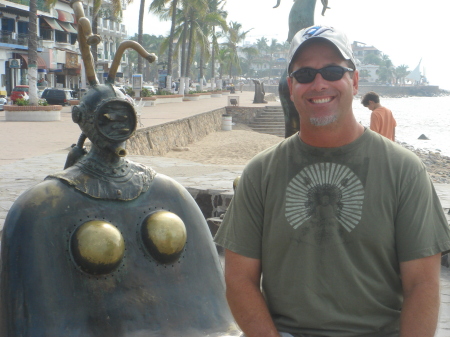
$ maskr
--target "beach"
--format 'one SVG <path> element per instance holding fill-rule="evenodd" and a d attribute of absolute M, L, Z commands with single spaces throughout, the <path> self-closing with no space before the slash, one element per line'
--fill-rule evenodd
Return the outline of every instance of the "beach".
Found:
<path fill-rule="evenodd" d="M 219 131 L 208 135 L 204 138 L 186 147 L 171 149 L 164 157 L 181 159 L 204 164 L 223 165 L 244 165 L 259 152 L 282 141 L 282 137 L 259 133 L 253 131 L 247 126 L 243 124 L 237 124 L 233 126 L 233 131 Z M 443 155 L 439 152 L 420 149 L 417 149 L 407 143 L 399 142 L 399 144 L 415 153 L 424 163 L 431 178 L 434 183 L 450 184 L 450 157 Z"/>

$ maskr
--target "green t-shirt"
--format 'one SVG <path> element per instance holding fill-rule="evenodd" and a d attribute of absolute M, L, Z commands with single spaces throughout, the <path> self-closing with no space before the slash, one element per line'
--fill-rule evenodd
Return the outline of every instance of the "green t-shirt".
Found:
<path fill-rule="evenodd" d="M 334 336 L 359 336 L 371 333 L 386 333 L 398 330 L 402 299 L 399 262 L 430 256 L 450 249 L 450 238 L 448 225 L 438 198 L 424 166 L 413 153 L 366 128 L 363 135 L 350 144 L 337 148 L 316 148 L 303 143 L 297 134 L 266 150 L 255 157 L 244 170 L 234 197 L 215 239 L 216 243 L 241 255 L 262 260 L 262 286 L 268 307 L 279 331 Z"/>

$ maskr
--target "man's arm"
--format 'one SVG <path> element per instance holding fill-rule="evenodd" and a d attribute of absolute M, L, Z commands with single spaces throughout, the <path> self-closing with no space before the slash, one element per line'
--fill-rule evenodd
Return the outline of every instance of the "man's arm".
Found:
<path fill-rule="evenodd" d="M 439 290 L 441 253 L 435 255 L 410 261 L 400 263 L 400 267 L 403 289 L 404 301 L 401 316 L 400 337 L 434 337 L 437 324 L 440 301 Z"/>
<path fill-rule="evenodd" d="M 261 271 L 261 260 L 250 258 L 240 255 L 229 250 L 225 250 L 225 270 L 226 294 L 229 306 L 236 321 L 247 337 L 278 337 L 280 336 L 275 327 L 260 289 Z"/>

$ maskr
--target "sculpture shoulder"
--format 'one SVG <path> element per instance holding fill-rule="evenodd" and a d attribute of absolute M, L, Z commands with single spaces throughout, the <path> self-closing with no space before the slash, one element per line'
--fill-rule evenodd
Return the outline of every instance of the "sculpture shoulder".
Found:
<path fill-rule="evenodd" d="M 30 188 L 20 195 L 18 199 L 14 202 L 13 207 L 16 206 L 22 207 L 26 205 L 28 207 L 33 207 L 40 206 L 44 202 L 48 202 L 49 199 L 55 201 L 61 198 L 62 195 L 66 193 L 69 188 L 68 186 L 60 181 L 56 180 L 45 180 Z"/>
<path fill-rule="evenodd" d="M 36 218 L 52 213 L 52 209 L 58 208 L 64 198 L 71 197 L 67 195 L 71 188 L 60 181 L 56 180 L 47 180 L 49 181 L 44 181 L 32 187 L 20 195 L 18 199 L 12 205 L 6 217 L 4 227 L 5 236 L 12 231 L 20 224 L 20 227 L 32 227 Z"/>

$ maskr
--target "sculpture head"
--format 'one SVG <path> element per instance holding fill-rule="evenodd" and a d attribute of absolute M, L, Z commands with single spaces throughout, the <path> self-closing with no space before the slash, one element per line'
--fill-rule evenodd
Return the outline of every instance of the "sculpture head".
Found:
<path fill-rule="evenodd" d="M 137 121 L 136 112 L 132 103 L 126 99 L 125 95 L 112 85 L 107 84 L 105 85 L 93 85 L 82 99 L 79 105 L 73 107 L 72 112 L 72 120 L 79 125 L 83 133 L 100 149 L 112 151 L 119 156 L 125 156 L 126 153 L 121 144 L 131 137 L 135 131 L 137 126 Z"/>

